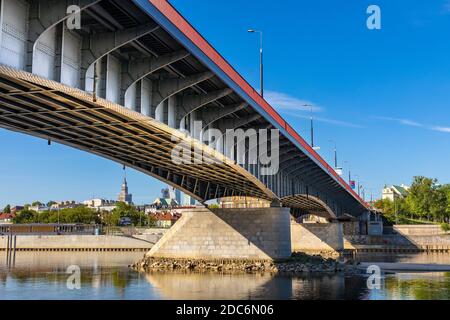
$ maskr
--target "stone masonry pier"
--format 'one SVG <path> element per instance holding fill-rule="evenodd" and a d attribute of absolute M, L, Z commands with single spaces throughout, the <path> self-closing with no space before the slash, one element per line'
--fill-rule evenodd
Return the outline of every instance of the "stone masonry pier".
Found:
<path fill-rule="evenodd" d="M 147 257 L 159 258 L 215 260 L 220 259 L 245 260 L 272 260 L 289 258 L 291 253 L 290 213 L 288 208 L 232 209 L 218 209 L 196 208 L 185 212 L 182 217 L 147 254 Z"/>

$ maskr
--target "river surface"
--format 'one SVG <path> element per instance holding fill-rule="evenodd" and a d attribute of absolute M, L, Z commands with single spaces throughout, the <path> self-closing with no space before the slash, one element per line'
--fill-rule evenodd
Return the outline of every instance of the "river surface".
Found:
<path fill-rule="evenodd" d="M 0 252 L 0 299 L 83 299 L 88 300 L 111 299 L 244 299 L 366 299 L 450 299 L 450 273 L 382 273 L 379 289 L 368 289 L 367 283 L 368 275 L 344 275 L 340 274 L 324 275 L 275 276 L 268 274 L 237 274 L 159 273 L 143 274 L 130 270 L 128 265 L 142 258 L 142 253 L 117 252 L 113 253 L 35 252 L 18 252 L 14 259 L 8 260 L 5 252 Z M 356 257 L 361 261 L 370 262 L 398 262 L 450 264 L 450 254 L 419 254 L 397 255 L 367 254 Z"/>

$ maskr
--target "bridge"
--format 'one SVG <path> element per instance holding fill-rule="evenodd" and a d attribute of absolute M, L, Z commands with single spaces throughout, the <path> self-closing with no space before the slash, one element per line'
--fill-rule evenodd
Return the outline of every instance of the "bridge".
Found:
<path fill-rule="evenodd" d="M 272 211 L 316 214 L 334 221 L 350 215 L 357 218 L 371 209 L 350 187 L 305 141 L 186 20 L 167 0 L 0 0 L 0 127 L 80 149 L 128 166 L 173 186 L 203 203 L 223 197 L 240 196 L 264 199 L 272 203 Z M 243 141 L 225 139 L 227 131 L 240 129 L 246 133 Z M 188 155 L 192 162 L 174 162 L 174 149 Z M 210 132 L 220 132 L 222 136 L 207 141 L 204 136 Z M 255 141 L 268 141 L 266 146 L 251 144 Z M 268 169 L 276 161 L 276 170 Z M 249 154 L 257 154 L 254 160 Z"/>

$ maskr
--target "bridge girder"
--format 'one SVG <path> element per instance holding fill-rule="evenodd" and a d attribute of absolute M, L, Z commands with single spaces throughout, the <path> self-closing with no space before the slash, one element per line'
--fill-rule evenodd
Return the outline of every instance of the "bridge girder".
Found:
<path fill-rule="evenodd" d="M 170 53 L 162 56 L 143 59 L 140 60 L 128 61 L 124 67 L 125 72 L 122 72 L 122 93 L 121 100 L 124 106 L 124 101 L 125 93 L 129 88 L 137 82 L 159 70 L 164 68 L 172 64 L 189 56 L 191 54 L 185 50 L 181 50 L 176 52 Z"/>
<path fill-rule="evenodd" d="M 193 95 L 185 96 L 181 97 L 181 101 L 179 113 L 179 118 L 183 118 L 187 116 L 200 108 L 231 94 L 233 92 L 230 88 L 222 89 L 208 93 L 204 95 Z"/>
<path fill-rule="evenodd" d="M 110 53 L 122 47 L 127 44 L 159 29 L 161 27 L 154 23 L 150 23 L 136 27 L 112 32 L 96 33 L 83 37 L 81 64 L 81 68 L 82 84 L 85 79 L 87 70 L 91 67 L 95 68 L 95 64 L 101 59 Z M 85 89 L 89 92 L 88 88 Z"/>
<path fill-rule="evenodd" d="M 213 73 L 208 71 L 202 73 L 196 74 L 183 78 L 173 78 L 162 80 L 153 81 L 152 88 L 153 89 L 151 101 L 151 108 L 155 110 L 155 114 L 157 114 L 159 110 L 164 107 L 162 103 L 171 97 L 181 92 L 202 82 L 214 77 Z M 152 110 L 152 117 L 156 117 L 154 115 Z"/>
<path fill-rule="evenodd" d="M 55 1 L 43 0 L 33 0 L 30 2 L 29 19 L 28 23 L 29 27 L 27 46 L 27 71 L 32 72 L 33 57 L 35 53 L 37 43 L 42 35 L 47 31 L 65 20 L 71 15 L 67 13 L 68 6 L 77 5 L 80 9 L 80 13 L 103 0 L 65 0 L 63 1 L 59 0 Z"/>
<path fill-rule="evenodd" d="M 208 111 L 204 114 L 202 114 L 202 118 L 205 124 L 203 127 L 203 131 L 204 129 L 209 127 L 215 122 L 229 115 L 237 112 L 247 107 L 249 105 L 248 104 L 244 102 L 238 104 L 228 105 L 218 108 L 215 110 L 208 109 Z"/>

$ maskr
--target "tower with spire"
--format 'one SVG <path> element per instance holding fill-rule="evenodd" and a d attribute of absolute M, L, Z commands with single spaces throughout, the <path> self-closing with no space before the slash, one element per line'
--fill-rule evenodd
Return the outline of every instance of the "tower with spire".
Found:
<path fill-rule="evenodd" d="M 124 202 L 128 204 L 131 204 L 132 202 L 132 194 L 129 194 L 128 191 L 128 187 L 126 177 L 126 170 L 125 172 L 124 179 L 121 187 L 121 191 L 118 197 L 118 201 L 120 202 Z"/>

